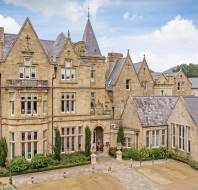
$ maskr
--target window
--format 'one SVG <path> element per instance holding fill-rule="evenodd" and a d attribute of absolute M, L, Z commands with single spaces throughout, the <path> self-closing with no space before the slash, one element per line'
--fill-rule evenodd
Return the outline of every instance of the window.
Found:
<path fill-rule="evenodd" d="M 192 136 L 192 132 L 190 127 L 187 127 L 187 152 L 191 152 L 191 146 Z"/>
<path fill-rule="evenodd" d="M 90 75 L 91 79 L 91 82 L 94 82 L 96 77 L 96 66 L 95 65 L 91 65 L 91 71 Z"/>
<path fill-rule="evenodd" d="M 125 137 L 124 140 L 124 146 L 127 148 L 131 148 L 132 146 L 132 139 L 129 137 Z"/>
<path fill-rule="evenodd" d="M 73 68 L 62 68 L 61 71 L 61 80 L 67 80 L 71 81 L 76 79 L 76 70 Z"/>
<path fill-rule="evenodd" d="M 185 82 L 183 81 L 181 81 L 177 83 L 177 89 L 179 90 L 183 90 L 185 86 Z"/>
<path fill-rule="evenodd" d="M 46 155 L 47 153 L 47 130 L 44 130 L 43 133 L 43 154 Z"/>
<path fill-rule="evenodd" d="M 179 131 L 179 149 L 184 150 L 184 126 L 180 125 L 178 125 Z"/>
<path fill-rule="evenodd" d="M 66 153 L 73 151 L 81 151 L 82 149 L 82 127 L 66 127 L 61 129 L 61 152 Z"/>
<path fill-rule="evenodd" d="M 32 115 L 37 114 L 37 109 L 38 99 L 36 95 L 31 95 L 31 94 L 29 95 L 22 95 L 21 98 L 21 114 L 24 115 Z"/>
<path fill-rule="evenodd" d="M 125 86 L 127 90 L 130 90 L 130 81 L 132 80 L 126 79 L 126 84 L 125 85 L 127 86 Z"/>
<path fill-rule="evenodd" d="M 9 98 L 9 103 L 10 115 L 13 116 L 14 116 L 15 112 L 15 97 L 14 93 L 10 93 Z"/>
<path fill-rule="evenodd" d="M 42 107 L 43 114 L 46 114 L 47 110 L 47 103 L 46 96 L 43 96 Z"/>
<path fill-rule="evenodd" d="M 90 104 L 91 108 L 91 112 L 94 112 L 95 111 L 96 101 L 96 96 L 95 92 L 91 92 L 91 106 Z"/>
<path fill-rule="evenodd" d="M 10 156 L 12 160 L 15 156 L 15 133 L 14 132 L 10 132 Z"/>
<path fill-rule="evenodd" d="M 75 113 L 75 93 L 63 93 L 61 97 L 61 112 L 66 113 Z"/>
<path fill-rule="evenodd" d="M 147 91 L 147 81 L 141 81 L 141 85 L 145 91 L 146 89 Z"/>
<path fill-rule="evenodd" d="M 150 147 L 150 131 L 146 131 L 146 147 Z"/>
<path fill-rule="evenodd" d="M 20 67 L 19 70 L 19 78 L 22 79 L 35 79 L 36 77 L 36 68 L 35 67 L 23 66 L 24 67 Z"/>
<path fill-rule="evenodd" d="M 163 146 L 166 145 L 166 130 L 164 128 L 162 131 L 162 144 Z"/>
<path fill-rule="evenodd" d="M 175 148 L 176 146 L 176 128 L 174 123 L 171 123 L 172 135 L 172 147 Z"/>
<path fill-rule="evenodd" d="M 152 147 L 159 147 L 160 143 L 159 134 L 159 130 L 152 130 Z"/>
<path fill-rule="evenodd" d="M 38 137 L 37 132 L 33 131 L 28 131 L 30 132 L 22 132 L 21 135 L 21 155 L 25 157 L 27 159 L 32 159 L 35 154 L 37 154 L 37 143 L 38 145 L 37 139 L 38 141 L 37 137 L 37 135 Z"/>

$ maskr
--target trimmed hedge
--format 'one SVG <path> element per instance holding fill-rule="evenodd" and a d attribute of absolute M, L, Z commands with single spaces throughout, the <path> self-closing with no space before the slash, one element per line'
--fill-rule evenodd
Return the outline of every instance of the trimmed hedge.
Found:
<path fill-rule="evenodd" d="M 83 165 L 90 164 L 90 157 L 86 157 L 84 153 L 85 152 L 74 152 L 76 153 L 68 154 L 62 154 L 61 156 L 61 160 L 59 161 L 54 159 L 54 156 L 52 155 L 45 156 L 41 154 L 35 155 L 32 160 L 29 164 L 26 159 L 24 157 L 18 156 L 11 160 L 7 166 L 7 168 L 1 168 L 0 166 L 0 177 L 6 176 L 10 176 L 9 169 L 11 169 L 12 173 L 12 175 L 17 175 L 29 173 L 39 172 L 52 170 L 57 169 L 72 167 Z"/>
<path fill-rule="evenodd" d="M 40 168 L 44 168 L 48 166 L 48 162 L 47 157 L 42 154 L 38 154 L 34 156 L 31 163 L 31 167 L 35 169 Z"/>
<path fill-rule="evenodd" d="M 12 172 L 20 172 L 28 169 L 29 165 L 29 164 L 25 158 L 21 156 L 16 156 L 15 158 L 11 160 L 8 167 L 9 167 Z"/>
<path fill-rule="evenodd" d="M 132 159 L 136 161 L 140 161 L 153 160 L 170 158 L 184 163 L 187 164 L 193 168 L 197 170 L 198 170 L 198 162 L 191 159 L 185 156 L 183 156 L 178 153 L 171 151 L 166 148 L 153 148 L 149 149 L 147 148 L 143 148 L 139 150 L 131 148 L 126 148 L 122 149 L 122 156 L 124 160 L 127 160 Z M 109 150 L 109 155 L 115 158 L 116 158 L 116 154 L 117 148 L 115 147 L 111 147 Z"/>
<path fill-rule="evenodd" d="M 155 159 L 155 160 L 159 159 L 163 159 L 168 157 L 169 153 L 167 149 L 165 148 L 152 148 L 154 149 L 143 148 L 139 150 L 131 148 L 125 148 L 123 149 L 122 150 L 122 155 L 123 159 L 132 159 L 138 161 L 142 161 L 151 160 Z M 117 148 L 114 147 L 109 149 L 109 155 L 115 158 L 116 156 L 116 154 Z"/>

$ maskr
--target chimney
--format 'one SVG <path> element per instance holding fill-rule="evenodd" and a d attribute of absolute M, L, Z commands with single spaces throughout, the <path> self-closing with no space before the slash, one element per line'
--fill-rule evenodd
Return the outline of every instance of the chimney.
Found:
<path fill-rule="evenodd" d="M 123 54 L 121 53 L 114 53 L 110 52 L 112 53 L 108 53 L 107 62 L 107 76 L 113 67 L 116 61 L 117 60 L 121 58 L 123 58 Z"/>
<path fill-rule="evenodd" d="M 2 27 L 0 27 L 0 60 L 4 59 L 3 58 L 3 52 L 4 38 L 4 28 Z"/>

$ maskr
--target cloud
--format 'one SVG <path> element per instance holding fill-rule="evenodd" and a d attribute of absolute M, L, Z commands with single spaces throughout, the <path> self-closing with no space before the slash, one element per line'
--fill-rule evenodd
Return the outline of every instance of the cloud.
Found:
<path fill-rule="evenodd" d="M 144 34 L 134 34 L 110 36 L 104 36 L 98 41 L 103 43 L 101 43 L 101 49 L 106 53 L 109 51 L 116 51 L 125 52 L 128 48 L 132 50 L 131 52 L 132 58 L 135 62 L 141 60 L 145 52 L 148 61 L 151 68 L 157 71 L 162 71 L 178 64 L 185 63 L 193 62 L 198 64 L 198 54 L 197 50 L 198 46 L 198 27 L 194 25 L 192 20 L 185 19 L 180 16 L 176 16 L 176 17 L 168 22 L 160 28 L 152 32 Z"/>
<path fill-rule="evenodd" d="M 19 26 L 18 24 L 12 17 L 4 16 L 0 14 L 0 26 L 3 27 L 4 27 L 4 31 L 7 33 L 16 33 L 18 32 L 20 27 Z"/>
<path fill-rule="evenodd" d="M 57 3 L 57 0 L 27 0 L 29 1 L 23 0 L 3 0 L 8 4 L 12 4 L 16 6 L 24 7 L 30 10 L 35 12 L 39 12 L 47 16 L 63 16 L 69 20 L 75 21 L 79 20 L 83 17 L 84 18 L 87 13 L 88 7 L 90 7 L 90 14 L 95 18 L 98 12 L 102 7 L 107 6 L 110 2 L 112 0 L 63 0 L 59 0 Z"/>
<path fill-rule="evenodd" d="M 143 19 L 143 16 L 141 15 L 135 14 L 131 14 L 131 13 L 127 11 L 127 13 L 126 11 L 123 15 L 123 19 L 126 20 L 136 20 L 139 19 L 137 20 Z"/>

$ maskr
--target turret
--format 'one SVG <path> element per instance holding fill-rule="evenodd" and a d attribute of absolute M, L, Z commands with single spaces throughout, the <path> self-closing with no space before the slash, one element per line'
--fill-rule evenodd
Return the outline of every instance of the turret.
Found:
<path fill-rule="evenodd" d="M 4 38 L 4 28 L 2 27 L 0 27 L 0 60 L 4 59 L 3 58 L 3 52 Z"/>

